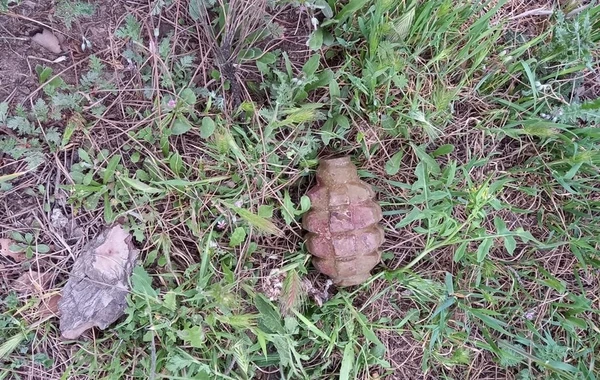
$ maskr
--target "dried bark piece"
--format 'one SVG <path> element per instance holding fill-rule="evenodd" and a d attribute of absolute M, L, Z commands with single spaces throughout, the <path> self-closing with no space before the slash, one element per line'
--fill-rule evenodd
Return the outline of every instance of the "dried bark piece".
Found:
<path fill-rule="evenodd" d="M 76 339 L 85 331 L 93 327 L 105 329 L 123 315 L 127 304 L 126 299 L 129 289 L 129 282 L 138 252 L 132 245 L 131 236 L 123 230 L 122 226 L 118 225 L 104 231 L 88 244 L 75 262 L 68 281 L 62 292 L 62 297 L 58 304 L 60 315 L 60 329 L 63 337 L 67 339 Z"/>
<path fill-rule="evenodd" d="M 339 287 L 343 287 L 361 284 L 368 279 L 371 270 L 379 263 L 381 256 L 379 249 L 384 240 L 384 230 L 378 224 L 382 217 L 382 210 L 375 200 L 375 193 L 369 185 L 359 179 L 356 166 L 352 163 L 349 156 L 331 159 L 321 160 L 316 173 L 317 185 L 309 190 L 307 194 L 311 201 L 311 209 L 303 217 L 303 228 L 308 231 L 306 238 L 307 249 L 313 256 L 313 265 L 322 273 L 332 278 L 334 284 Z"/>

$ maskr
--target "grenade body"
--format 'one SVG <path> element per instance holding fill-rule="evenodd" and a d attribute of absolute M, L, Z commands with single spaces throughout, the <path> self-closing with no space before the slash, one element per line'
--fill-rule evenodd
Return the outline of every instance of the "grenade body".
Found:
<path fill-rule="evenodd" d="M 378 224 L 382 217 L 382 211 L 375 199 L 375 193 L 369 185 L 359 179 L 357 169 L 348 156 L 331 159 L 321 160 L 316 173 L 317 183 L 307 194 L 311 201 L 311 208 L 303 217 L 303 228 L 308 231 L 306 238 L 306 247 L 313 257 L 313 264 L 317 270 L 331 278 L 336 286 L 343 287 L 361 284 L 368 279 L 371 270 L 379 263 L 381 256 L 379 249 L 384 240 L 384 229 Z"/>

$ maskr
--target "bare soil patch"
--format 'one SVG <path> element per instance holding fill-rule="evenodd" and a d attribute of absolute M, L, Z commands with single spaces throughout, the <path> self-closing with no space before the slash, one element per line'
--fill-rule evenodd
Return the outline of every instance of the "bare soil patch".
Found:
<path fill-rule="evenodd" d="M 60 15 L 56 14 L 55 2 L 50 0 L 24 1 L 5 14 L 0 14 L 0 101 L 10 101 L 15 104 L 21 103 L 29 97 L 34 99 L 39 85 L 35 69 L 37 65 L 52 67 L 54 75 L 60 73 L 66 83 L 75 84 L 85 58 L 91 54 L 95 54 L 102 58 L 109 56 L 111 40 L 117 23 L 124 14 L 123 2 L 106 0 L 91 2 L 97 7 L 93 17 L 76 19 L 69 30 L 61 21 Z M 31 37 L 45 29 L 51 31 L 59 40 L 62 50 L 59 54 L 53 53 L 36 43 L 31 41 Z"/>

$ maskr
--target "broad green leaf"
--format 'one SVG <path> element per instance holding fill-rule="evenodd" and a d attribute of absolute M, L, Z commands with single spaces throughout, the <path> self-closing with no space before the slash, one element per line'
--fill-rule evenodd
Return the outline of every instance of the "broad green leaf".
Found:
<path fill-rule="evenodd" d="M 480 244 L 477 250 L 476 254 L 477 258 L 477 262 L 482 263 L 487 256 L 488 255 L 494 239 L 490 238 L 484 238 L 484 239 Z"/>
<path fill-rule="evenodd" d="M 242 245 L 246 238 L 246 230 L 242 227 L 236 227 L 232 234 L 231 233 L 229 244 L 230 247 L 236 247 Z"/>
<path fill-rule="evenodd" d="M 488 190 L 489 194 L 494 194 L 504 188 L 504 185 L 508 183 L 513 181 L 512 179 L 508 178 L 503 178 L 498 180 L 491 183 Z"/>
<path fill-rule="evenodd" d="M 587 321 L 585 319 L 576 317 L 567 317 L 565 320 L 567 323 L 581 329 L 585 330 L 589 328 Z"/>
<path fill-rule="evenodd" d="M 193 107 L 196 103 L 197 99 L 195 94 L 192 89 L 187 88 L 182 91 L 180 95 L 181 99 L 185 102 L 187 106 Z"/>
<path fill-rule="evenodd" d="M 133 270 L 131 278 L 133 292 L 139 295 L 146 296 L 153 299 L 156 299 L 158 295 L 157 291 L 152 287 L 152 282 L 151 278 L 144 268 L 140 266 L 136 266 Z"/>
<path fill-rule="evenodd" d="M 286 225 L 291 225 L 291 224 L 295 219 L 295 206 L 292 201 L 288 191 L 286 190 L 284 194 L 283 204 L 280 210 L 285 221 Z"/>
<path fill-rule="evenodd" d="M 133 163 L 138 163 L 140 161 L 141 157 L 140 152 L 136 150 L 130 157 L 130 161 Z"/>
<path fill-rule="evenodd" d="M 314 81 L 305 85 L 304 90 L 309 92 L 315 89 L 328 86 L 334 79 L 335 75 L 331 69 L 326 69 L 316 74 L 317 79 Z"/>
<path fill-rule="evenodd" d="M 546 274 L 547 278 L 537 279 L 538 282 L 555 290 L 561 294 L 563 294 L 566 290 L 566 283 L 563 281 L 549 274 Z"/>
<path fill-rule="evenodd" d="M 95 173 L 92 171 L 90 171 L 84 176 L 83 181 L 83 185 L 89 186 L 90 184 L 91 186 Z M 94 180 L 94 184 L 96 184 L 96 183 Z"/>
<path fill-rule="evenodd" d="M 420 123 L 420 125 L 423 130 L 428 136 L 431 141 L 437 139 L 440 135 L 442 131 L 435 125 L 430 122 L 427 117 L 422 111 L 418 110 L 413 110 L 408 112 L 406 116 L 407 116 L 413 120 Z"/>
<path fill-rule="evenodd" d="M 145 193 L 161 193 L 164 191 L 163 190 L 156 188 L 150 186 L 138 180 L 129 178 L 124 176 L 120 176 L 119 179 L 131 187 L 139 191 L 141 191 Z"/>
<path fill-rule="evenodd" d="M 351 371 L 354 366 L 355 354 L 352 339 L 346 345 L 344 349 L 342 361 L 339 378 L 341 380 L 351 380 Z"/>
<path fill-rule="evenodd" d="M 309 197 L 305 195 L 303 195 L 300 200 L 300 205 L 301 209 L 296 213 L 299 215 L 300 215 L 306 212 L 310 209 L 311 206 L 311 202 Z"/>
<path fill-rule="evenodd" d="M 335 19 L 341 22 L 347 17 L 351 17 L 354 13 L 360 10 L 367 2 L 367 0 L 350 0 L 341 10 L 336 16 Z"/>
<path fill-rule="evenodd" d="M 449 154 L 454 151 L 455 147 L 451 144 L 444 144 L 431 153 L 431 156 L 435 158 L 436 157 Z"/>
<path fill-rule="evenodd" d="M 498 234 L 502 234 L 509 233 L 508 228 L 507 230 L 506 224 L 503 219 L 502 220 L 499 216 L 495 216 L 494 219 L 494 223 L 496 230 Z"/>
<path fill-rule="evenodd" d="M 446 272 L 445 276 L 445 280 L 446 290 L 449 295 L 453 295 L 454 293 L 454 288 L 453 277 L 451 273 L 447 272 Z"/>
<path fill-rule="evenodd" d="M 103 179 L 103 184 L 107 184 L 113 180 L 113 176 L 118 165 L 121 159 L 121 155 L 117 154 L 110 159 L 104 172 Z"/>
<path fill-rule="evenodd" d="M 505 236 L 504 239 L 504 244 L 505 248 L 510 255 L 512 255 L 514 252 L 516 248 L 516 241 L 514 237 L 512 236 Z"/>
<path fill-rule="evenodd" d="M 194 327 L 186 328 L 183 330 L 177 331 L 177 336 L 184 341 L 189 343 L 193 347 L 197 348 L 201 348 L 204 346 L 204 342 L 205 338 L 203 329 L 199 326 L 192 326 Z"/>
<path fill-rule="evenodd" d="M 173 172 L 179 175 L 183 172 L 183 161 L 181 156 L 177 152 L 173 152 L 169 158 L 169 166 Z"/>
<path fill-rule="evenodd" d="M 400 169 L 401 161 L 405 153 L 401 150 L 396 153 L 386 162 L 385 167 L 386 174 L 392 176 L 398 173 Z"/>
<path fill-rule="evenodd" d="M 323 14 L 326 18 L 331 19 L 333 16 L 333 11 L 330 6 L 326 0 L 314 0 L 312 3 L 315 8 L 320 9 Z"/>
<path fill-rule="evenodd" d="M 369 328 L 364 324 L 362 324 L 362 329 L 363 335 L 367 340 L 368 341 L 374 344 L 376 349 L 383 354 L 385 353 L 385 345 L 384 345 L 373 331 L 373 330 Z"/>
<path fill-rule="evenodd" d="M 423 146 L 418 146 L 412 143 L 410 145 L 413 149 L 415 153 L 420 160 L 427 165 L 427 167 L 431 172 L 435 174 L 440 174 L 441 170 L 437 161 L 428 154 L 424 150 Z"/>
<path fill-rule="evenodd" d="M 520 62 L 525 72 L 530 84 L 533 98 L 537 99 L 538 92 L 536 84 L 536 77 L 528 63 L 526 61 L 522 61 Z"/>
<path fill-rule="evenodd" d="M 469 243 L 465 241 L 463 242 L 462 242 L 456 250 L 453 258 L 454 262 L 459 262 L 464 256 L 465 255 L 468 244 Z"/>
<path fill-rule="evenodd" d="M 174 121 L 171 130 L 171 134 L 174 135 L 181 135 L 189 131 L 192 127 L 190 123 L 186 118 L 182 116 L 178 116 Z"/>
<path fill-rule="evenodd" d="M 416 220 L 420 220 L 425 218 L 425 216 L 424 212 L 419 209 L 415 207 L 398 223 L 396 224 L 395 228 L 398 229 L 402 228 Z"/>
<path fill-rule="evenodd" d="M 216 128 L 216 125 L 213 119 L 209 117 L 203 117 L 202 122 L 200 130 L 200 135 L 203 139 L 207 139 L 208 138 L 213 134 Z"/>
<path fill-rule="evenodd" d="M 335 121 L 339 127 L 343 130 L 346 130 L 350 128 L 350 122 L 348 118 L 344 115 L 339 114 L 335 117 Z"/>
<path fill-rule="evenodd" d="M 526 231 L 521 228 L 515 229 L 515 234 L 520 237 L 523 242 L 526 243 L 530 241 L 532 241 L 536 242 L 538 240 L 528 231 Z"/>
<path fill-rule="evenodd" d="M 561 134 L 560 130 L 556 128 L 553 128 L 553 125 L 545 122 L 541 121 L 537 123 L 530 123 L 524 124 L 522 130 L 523 134 L 526 134 L 532 136 L 545 138 L 543 137 L 553 137 Z"/>
<path fill-rule="evenodd" d="M 445 178 L 445 183 L 448 188 L 452 183 L 453 183 L 455 178 L 458 165 L 457 161 L 453 160 L 452 159 L 446 167 L 443 174 L 443 178 Z"/>
<path fill-rule="evenodd" d="M 44 244 L 40 244 L 36 246 L 37 251 L 40 253 L 48 253 L 50 251 L 50 247 L 47 245 Z"/>
<path fill-rule="evenodd" d="M 262 205 L 258 207 L 258 214 L 260 217 L 267 218 L 271 218 L 273 215 L 273 206 L 269 205 Z"/>
<path fill-rule="evenodd" d="M 40 65 L 36 65 L 36 72 L 38 73 L 39 81 L 39 85 L 43 84 L 49 79 L 52 74 L 52 69 L 49 67 L 44 67 Z"/>
<path fill-rule="evenodd" d="M 79 158 L 87 163 L 92 164 L 92 161 L 89 155 L 86 151 L 81 148 L 79 148 L 78 151 Z"/>
<path fill-rule="evenodd" d="M 284 334 L 285 332 L 284 328 L 281 322 L 281 316 L 276 308 L 272 304 L 272 303 L 261 294 L 257 294 L 254 298 L 254 302 L 256 307 L 260 314 L 259 320 L 263 327 L 267 333 L 273 333 Z"/>
<path fill-rule="evenodd" d="M 332 99 L 337 98 L 338 98 L 341 96 L 341 92 L 340 87 L 336 80 L 331 80 L 329 83 L 329 89 L 330 95 Z"/>
<path fill-rule="evenodd" d="M 105 223 L 110 224 L 114 222 L 114 215 L 110 201 L 110 197 L 108 192 L 104 192 L 104 212 L 103 212 Z"/>
<path fill-rule="evenodd" d="M 203 0 L 190 0 L 188 6 L 188 13 L 192 19 L 194 21 L 198 21 L 202 15 L 202 11 L 203 9 L 202 4 Z"/>
<path fill-rule="evenodd" d="M 271 52 L 266 52 L 257 60 L 256 61 L 257 68 L 258 68 L 260 72 L 264 74 L 268 74 L 270 71 L 269 65 L 270 65 L 274 64 L 277 60 L 277 58 L 275 54 Z"/>
<path fill-rule="evenodd" d="M 268 353 L 266 343 L 266 334 L 259 329 L 256 329 L 253 331 L 256 336 L 257 340 L 265 358 L 268 358 Z"/>
<path fill-rule="evenodd" d="M 308 43 L 310 49 L 314 51 L 321 49 L 321 48 L 323 44 L 323 29 L 319 28 L 313 32 L 310 37 Z"/>
<path fill-rule="evenodd" d="M 279 335 L 272 335 L 271 340 L 275 346 L 275 350 L 279 356 L 279 364 L 284 367 L 286 367 L 293 363 L 292 357 L 290 351 L 290 346 L 288 340 L 285 336 Z"/>
<path fill-rule="evenodd" d="M 306 77 L 310 77 L 314 75 L 314 74 L 318 68 L 320 60 L 320 55 L 318 54 L 314 54 L 304 65 L 302 69 L 303 72 L 305 73 Z"/>
<path fill-rule="evenodd" d="M 549 367 L 556 371 L 557 370 L 574 373 L 580 373 L 580 371 L 575 367 L 567 363 L 553 360 L 546 360 L 548 361 L 539 362 L 540 365 Z"/>
<path fill-rule="evenodd" d="M 163 297 L 163 305 L 168 309 L 174 311 L 176 310 L 176 293 L 172 291 L 168 291 Z"/>

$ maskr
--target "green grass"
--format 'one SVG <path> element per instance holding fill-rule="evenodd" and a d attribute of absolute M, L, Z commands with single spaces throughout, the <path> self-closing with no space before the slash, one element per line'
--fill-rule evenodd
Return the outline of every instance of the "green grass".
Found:
<path fill-rule="evenodd" d="M 0 147 L 7 163 L 0 167 L 0 238 L 12 238 L 29 259 L 21 264 L 3 260 L 0 311 L 0 378 L 29 378 L 34 369 L 49 378 L 240 379 L 420 378 L 595 379 L 600 373 L 596 361 L 600 347 L 598 181 L 600 104 L 597 78 L 600 7 L 590 6 L 576 14 L 543 16 L 548 22 L 534 25 L 511 15 L 529 10 L 509 1 L 479 5 L 468 2 L 375 0 L 278 2 L 260 18 L 241 0 L 226 3 L 210 1 L 164 1 L 131 11 L 116 28 L 114 52 L 135 69 L 117 75 L 105 55 L 88 57 L 78 84 L 66 84 L 57 73 L 41 65 L 36 69 L 41 89 L 22 105 L 0 103 L 0 125 L 13 133 L 0 135 Z M 367 283 L 352 289 L 331 289 L 314 270 L 303 244 L 300 217 L 310 206 L 304 191 L 311 186 L 319 156 L 350 153 L 359 166 L 361 177 L 375 188 L 384 211 L 385 238 L 383 260 Z M 107 331 L 94 330 L 88 340 L 60 341 L 57 318 L 40 315 L 40 305 L 62 287 L 78 248 L 99 229 L 118 220 L 131 232 L 142 256 L 134 272 L 126 315 Z M 12 280 L 29 267 L 53 274 L 52 288 L 26 297 L 11 289 Z M 49 225 L 48 214 L 66 199 L 64 207 L 89 235 L 79 240 L 66 238 Z M 153 12 L 178 28 L 155 37 L 142 18 Z M 13 199 L 34 199 L 40 215 L 24 225 Z M 303 47 L 268 42 L 293 38 L 297 22 Z M 284 28 L 283 13 L 299 19 Z M 564 5 L 568 14 L 577 4 Z"/>

